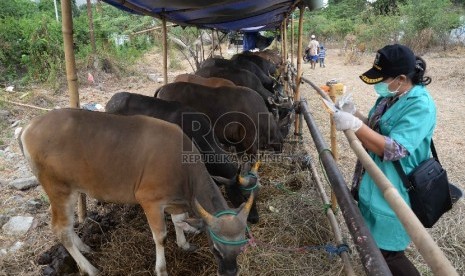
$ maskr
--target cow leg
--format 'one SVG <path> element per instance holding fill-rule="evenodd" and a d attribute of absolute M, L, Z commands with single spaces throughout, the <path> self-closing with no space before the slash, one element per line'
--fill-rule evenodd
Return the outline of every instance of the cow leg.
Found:
<path fill-rule="evenodd" d="M 92 251 L 90 247 L 84 243 L 74 231 L 72 231 L 72 236 L 74 243 L 79 250 L 81 252 L 86 253 L 90 253 Z"/>
<path fill-rule="evenodd" d="M 96 276 L 99 272 L 82 254 L 80 250 L 85 251 L 91 249 L 82 242 L 73 230 L 74 204 L 76 197 L 72 195 L 68 189 L 56 186 L 51 189 L 45 189 L 50 200 L 52 215 L 52 227 L 53 231 L 76 262 L 79 268 L 84 272 L 90 276 Z"/>
<path fill-rule="evenodd" d="M 149 225 L 151 229 L 153 238 L 156 246 L 156 257 L 155 272 L 157 276 L 168 276 L 166 265 L 165 252 L 164 248 L 167 234 L 165 221 L 164 220 L 164 212 L 162 208 L 158 204 L 151 202 L 140 202 L 141 205 L 146 215 Z"/>
<path fill-rule="evenodd" d="M 176 236 L 176 242 L 179 247 L 186 251 L 192 251 L 196 249 L 196 247 L 189 244 L 186 239 L 184 232 L 191 232 L 196 234 L 199 233 L 199 230 L 191 226 L 184 221 L 188 218 L 188 213 L 181 213 L 183 214 L 178 214 L 176 215 L 172 214 L 171 217 L 175 228 Z"/>

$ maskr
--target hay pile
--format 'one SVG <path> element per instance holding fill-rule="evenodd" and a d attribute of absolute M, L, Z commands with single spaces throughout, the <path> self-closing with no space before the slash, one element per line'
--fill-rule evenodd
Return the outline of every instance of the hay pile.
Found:
<path fill-rule="evenodd" d="M 288 148 L 278 162 L 263 163 L 259 170 L 261 187 L 257 206 L 260 214 L 260 223 L 249 226 L 256 245 L 247 245 L 238 260 L 241 275 L 338 275 L 342 273 L 343 267 L 339 256 L 330 254 L 323 247 L 327 245 L 335 245 L 333 236 L 324 212 L 324 207 L 311 178 L 310 172 L 299 168 L 299 164 L 294 161 L 303 155 L 297 151 L 294 156 Z M 149 227 L 142 209 L 138 206 L 109 204 L 101 205 L 91 200 L 89 216 L 85 223 L 77 227 L 77 231 L 85 243 L 91 246 L 95 252 L 85 256 L 105 275 L 154 275 L 155 255 L 155 247 Z M 216 262 L 209 248 L 205 233 L 195 235 L 187 234 L 188 241 L 200 248 L 194 252 L 185 252 L 178 248 L 175 241 L 174 228 L 171 221 L 167 216 L 168 236 L 165 251 L 169 275 L 216 275 Z M 9 258 L 3 260 L 3 275 L 31 275 L 46 274 L 49 265 L 39 265 L 44 255 L 50 254 L 57 242 L 49 228 L 48 221 L 44 218 L 47 223 L 40 225 L 27 238 L 35 241 L 30 247 Z"/>
<path fill-rule="evenodd" d="M 324 211 L 324 207 L 310 177 L 310 173 L 296 168 L 291 159 L 285 159 L 284 163 L 264 163 L 259 172 L 261 176 L 261 188 L 258 203 L 260 222 L 255 225 L 250 225 L 251 234 L 256 242 L 256 246 L 248 245 L 238 259 L 242 275 L 339 275 L 343 269 L 339 256 L 332 256 L 321 247 L 328 245 L 335 245 Z M 146 220 L 140 207 L 133 207 L 133 215 L 127 216 L 122 207 L 113 207 L 111 212 L 121 213 L 121 223 L 105 237 L 106 241 L 89 259 L 106 275 L 153 275 L 155 248 Z M 192 253 L 181 251 L 175 243 L 174 226 L 167 218 L 168 234 L 166 254 L 169 275 L 216 275 L 216 263 L 209 249 L 205 233 L 187 236 L 189 242 L 198 246 L 198 250 Z"/>
<path fill-rule="evenodd" d="M 282 163 L 264 163 L 260 170 L 261 180 L 262 185 L 258 202 L 258 207 L 260 214 L 260 222 L 255 225 L 250 225 L 251 234 L 256 241 L 256 246 L 246 246 L 245 250 L 238 260 L 242 275 L 339 275 L 342 270 L 342 264 L 338 256 L 332 256 L 320 247 L 330 244 L 334 245 L 333 238 L 324 211 L 324 207 L 315 188 L 309 172 L 300 170 L 289 157 Z M 137 215 L 130 216 L 127 220 L 123 214 L 121 224 L 106 237 L 107 241 L 91 258 L 92 262 L 97 265 L 104 275 L 153 275 L 155 248 L 146 220 L 141 209 L 133 207 L 139 211 Z M 171 221 L 167 219 L 168 229 L 168 237 L 166 249 L 167 264 L 170 275 L 216 275 L 216 264 L 214 258 L 209 249 L 205 234 L 193 235 L 188 235 L 189 242 L 198 246 L 198 250 L 192 253 L 182 251 L 176 246 L 174 231 Z M 301 249 L 308 246 L 306 250 Z"/>

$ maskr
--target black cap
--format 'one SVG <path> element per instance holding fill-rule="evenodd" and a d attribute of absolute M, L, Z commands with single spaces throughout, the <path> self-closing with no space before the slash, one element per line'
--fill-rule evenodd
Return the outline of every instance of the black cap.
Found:
<path fill-rule="evenodd" d="M 368 84 L 375 84 L 380 82 L 387 78 L 392 77 L 396 77 L 403 74 L 407 75 L 415 71 L 415 65 L 416 59 L 415 55 L 412 50 L 407 47 L 403 45 L 397 44 L 392 45 L 388 45 L 379 50 L 376 55 L 372 68 L 360 76 L 361 80 Z"/>

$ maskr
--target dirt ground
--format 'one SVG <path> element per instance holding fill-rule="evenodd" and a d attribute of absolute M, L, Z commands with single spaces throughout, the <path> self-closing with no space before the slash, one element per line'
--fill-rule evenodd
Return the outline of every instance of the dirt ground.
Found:
<path fill-rule="evenodd" d="M 92 201 L 89 207 L 89 219 L 86 226 L 77 226 L 78 234 L 90 232 L 83 241 L 94 247 L 98 245 L 103 253 L 89 257 L 106 275 L 153 275 L 154 245 L 148 230 L 140 208 L 128 206 L 100 205 Z M 293 191 L 299 191 L 315 200 L 320 199 L 315 193 L 315 187 L 307 183 L 312 178 L 305 173 L 291 169 L 287 163 L 277 167 L 265 165 L 260 171 L 263 186 L 269 185 L 270 189 L 265 191 L 259 206 L 263 222 L 255 226 L 255 236 L 270 241 L 284 242 L 291 240 L 290 245 L 319 244 L 333 239 L 324 215 L 304 213 L 305 208 L 318 209 L 314 205 L 293 196 L 286 197 L 270 184 L 280 181 Z M 446 52 L 434 51 L 424 56 L 428 66 L 427 73 L 434 80 L 428 87 L 437 105 L 438 115 L 434 141 L 442 164 L 447 170 L 450 181 L 465 190 L 465 172 L 461 167 L 465 162 L 464 138 L 465 126 L 463 114 L 465 89 L 462 83 L 465 78 L 465 49 L 456 49 Z M 46 200 L 42 200 L 43 204 L 28 213 L 35 217 L 34 227 L 23 239 L 28 245 L 14 256 L 0 257 L 0 275 L 75 275 L 77 270 L 70 261 L 69 271 L 53 272 L 56 268 L 52 264 L 54 259 L 66 259 L 66 252 L 62 252 L 49 228 L 50 217 Z M 306 256 L 283 253 L 275 255 L 264 249 L 246 251 L 239 260 L 243 275 L 343 275 L 341 262 L 322 255 Z M 150 79 L 149 74 L 161 77 L 161 59 L 159 53 L 149 53 L 134 68 L 134 75 L 119 78 L 101 73 L 94 75 L 95 84 L 87 83 L 87 72 L 80 73 L 80 104 L 94 103 L 104 105 L 115 92 L 124 91 L 152 95 L 161 84 Z M 304 77 L 321 86 L 333 78 L 345 84 L 353 96 L 358 109 L 366 114 L 376 98 L 374 90 L 359 79 L 358 75 L 370 68 L 374 57 L 374 53 L 365 53 L 356 64 L 345 64 L 345 54 L 338 49 L 328 48 L 325 68 L 311 70 L 309 64 L 303 64 Z M 0 214 L 22 214 L 21 203 L 26 199 L 44 199 L 44 194 L 40 187 L 23 192 L 10 189 L 5 183 L 25 175 L 18 165 L 23 160 L 13 135 L 15 127 L 2 128 L 2 138 L 17 156 L 10 159 L 0 158 L 0 186 L 2 190 L 0 197 Z M 433 228 L 428 231 L 460 274 L 465 276 L 465 200 L 461 200 Z M 193 237 L 193 241 L 205 245 L 193 256 L 174 249 L 166 256 L 170 275 L 215 275 L 215 266 L 204 237 Z M 64 107 L 68 105 L 68 96 L 64 93 L 54 93 L 38 87 L 31 89 L 23 89 L 7 96 L 11 100 L 21 97 L 29 104 L 49 108 L 57 106 Z M 329 145 L 329 116 L 323 109 L 319 97 L 309 85 L 301 84 L 302 96 L 306 98 L 310 109 Z M 355 157 L 342 133 L 338 137 L 340 169 L 346 181 L 350 183 Z M 37 109 L 8 104 L 7 108 L 13 121 L 19 121 L 18 126 L 24 126 L 31 118 L 45 112 Z M 413 244 L 407 252 L 424 276 L 433 274 Z M 319 167 L 316 150 L 308 132 L 304 127 L 303 146 L 310 155 L 314 164 Z M 0 233 L 0 248 L 11 245 L 15 240 Z M 182 73 L 191 73 L 187 63 L 185 69 L 169 72 L 169 80 Z M 363 275 L 355 251 L 351 258 L 357 273 Z M 345 228 L 343 218 L 339 213 L 338 217 L 346 239 L 350 245 L 350 236 Z M 281 201 L 288 201 L 291 207 L 282 205 L 280 214 L 271 210 L 273 206 L 279 208 Z M 135 268 L 130 272 L 117 270 L 124 263 Z M 305 221 L 290 229 L 291 217 Z M 131 228 L 131 237 L 124 230 L 135 225 L 141 228 Z M 144 248 L 136 246 L 142 244 L 151 245 Z M 282 228 L 282 223 L 287 223 L 285 232 Z M 174 235 L 168 237 L 173 244 Z"/>

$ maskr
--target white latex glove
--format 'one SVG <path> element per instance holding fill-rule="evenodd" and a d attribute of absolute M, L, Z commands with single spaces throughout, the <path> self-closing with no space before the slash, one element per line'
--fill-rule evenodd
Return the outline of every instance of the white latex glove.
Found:
<path fill-rule="evenodd" d="M 356 110 L 355 103 L 354 105 L 352 94 L 350 93 L 346 93 L 336 101 L 335 106 L 341 110 L 347 112 L 351 114 L 355 114 Z"/>
<path fill-rule="evenodd" d="M 363 123 L 360 119 L 349 113 L 344 111 L 338 110 L 337 111 L 333 113 L 333 118 L 337 130 L 342 131 L 350 129 L 354 131 L 355 132 L 362 127 Z"/>

